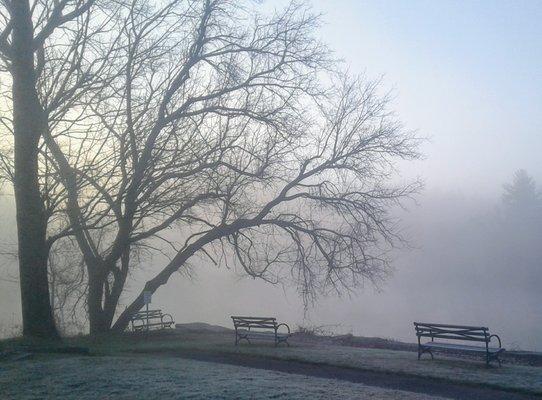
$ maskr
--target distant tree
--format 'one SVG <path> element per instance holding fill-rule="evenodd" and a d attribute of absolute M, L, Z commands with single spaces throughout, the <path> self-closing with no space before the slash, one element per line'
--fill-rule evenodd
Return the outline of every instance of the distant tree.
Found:
<path fill-rule="evenodd" d="M 542 199 L 536 185 L 534 179 L 524 170 L 522 169 L 515 172 L 511 183 L 503 185 L 504 191 L 502 198 L 503 203 L 505 207 L 505 211 L 514 218 L 528 219 L 532 219 L 541 214 L 542 210 Z"/>
<path fill-rule="evenodd" d="M 117 13 L 117 22 L 108 35 L 118 41 L 117 51 L 109 56 L 108 85 L 90 88 L 82 95 L 79 113 L 63 114 L 62 123 L 43 135 L 59 178 L 66 191 L 66 213 L 87 267 L 89 320 L 91 333 L 126 328 L 132 314 L 143 306 L 143 291 L 156 292 L 174 273 L 186 269 L 195 256 L 205 257 L 215 263 L 236 263 L 247 275 L 274 283 L 285 279 L 295 283 L 305 300 L 323 291 L 348 289 L 365 280 L 377 282 L 389 272 L 388 248 L 400 239 L 386 210 L 419 189 L 418 182 L 390 185 L 395 160 L 418 158 L 418 140 L 403 130 L 387 107 L 387 98 L 378 95 L 378 84 L 341 75 L 328 50 L 313 37 L 319 20 L 303 5 L 294 3 L 270 16 L 260 15 L 249 6 L 226 0 L 150 2 L 133 0 Z M 171 259 L 142 288 L 126 309 L 118 315 L 119 300 L 135 261 L 133 256 L 142 250 L 166 253 Z"/>

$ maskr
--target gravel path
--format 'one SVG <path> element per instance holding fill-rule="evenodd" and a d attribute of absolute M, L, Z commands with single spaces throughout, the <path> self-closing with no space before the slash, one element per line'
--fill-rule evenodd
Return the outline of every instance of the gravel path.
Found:
<path fill-rule="evenodd" d="M 219 363 L 259 369 L 270 370 L 293 374 L 298 374 L 315 377 L 336 379 L 388 389 L 405 391 L 422 394 L 460 400 L 514 400 L 541 399 L 542 396 L 525 394 L 471 385 L 451 383 L 443 380 L 424 378 L 400 374 L 368 371 L 327 365 L 273 359 L 237 354 L 214 354 L 196 351 L 177 351 L 172 354 L 168 350 L 168 356 L 173 356 L 201 361 Z"/>

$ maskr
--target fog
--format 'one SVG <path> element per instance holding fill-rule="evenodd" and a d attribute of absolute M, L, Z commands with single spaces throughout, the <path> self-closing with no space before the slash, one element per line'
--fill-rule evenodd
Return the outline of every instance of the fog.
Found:
<path fill-rule="evenodd" d="M 439 192 L 424 195 L 423 201 L 403 217 L 404 224 L 410 226 L 409 235 L 414 247 L 409 250 L 398 251 L 395 257 L 395 272 L 392 278 L 378 290 L 369 285 L 355 293 L 340 297 L 332 296 L 321 299 L 306 310 L 293 289 L 271 286 L 249 279 L 242 279 L 233 272 L 224 269 L 217 271 L 209 265 L 197 269 L 197 274 L 191 281 L 179 276 L 154 297 L 155 304 L 173 312 L 179 322 L 202 321 L 230 326 L 229 316 L 237 314 L 273 315 L 295 326 L 321 327 L 326 331 L 366 336 L 387 337 L 414 342 L 413 321 L 422 321 L 489 326 L 491 330 L 499 333 L 507 347 L 535 350 L 542 348 L 542 315 L 540 311 L 540 287 L 542 283 L 542 272 L 539 262 L 542 252 L 537 245 L 542 239 L 542 230 L 534 225 L 514 227 L 515 222 L 507 221 L 501 199 L 475 199 L 471 197 Z"/>
<path fill-rule="evenodd" d="M 540 310 L 540 288 L 542 284 L 542 271 L 539 261 L 542 255 L 541 209 L 522 208 L 518 214 L 501 196 L 482 198 L 447 192 L 426 190 L 417 205 L 411 205 L 407 211 L 394 211 L 405 228 L 403 234 L 410 240 L 410 246 L 397 250 L 394 255 L 394 274 L 380 289 L 369 284 L 355 292 L 340 296 L 328 295 L 306 308 L 293 287 L 275 286 L 242 276 L 240 272 L 199 260 L 193 263 L 192 275 L 177 274 L 153 296 L 153 305 L 171 313 L 178 323 L 199 321 L 226 326 L 232 324 L 228 316 L 237 314 L 272 315 L 293 326 L 317 327 L 327 332 L 392 338 L 407 341 L 414 341 L 412 321 L 425 321 L 489 326 L 491 330 L 499 333 L 508 349 L 542 350 L 542 314 Z M 2 281 L 1 301 L 3 305 L 0 316 L 4 334 L 10 333 L 8 327 L 19 323 L 19 308 L 14 261 L 3 264 L 2 277 L 15 282 Z M 166 260 L 156 257 L 147 262 L 135 275 L 126 295 L 126 302 L 139 291 L 145 280 L 151 277 Z M 9 220 L 4 213 L 3 221 Z"/>
<path fill-rule="evenodd" d="M 504 347 L 542 351 L 542 245 L 539 211 L 524 207 L 515 210 L 503 200 L 504 184 L 512 182 L 516 170 L 525 169 L 538 185 L 542 185 L 542 165 L 539 160 L 542 145 L 542 31 L 539 22 L 542 17 L 542 2 L 484 2 L 468 3 L 420 1 L 408 2 L 346 1 L 314 1 L 314 9 L 323 13 L 322 37 L 353 72 L 363 73 L 371 78 L 382 77 L 383 90 L 392 90 L 396 112 L 406 127 L 429 139 L 422 148 L 426 157 L 423 161 L 398 166 L 401 181 L 421 177 L 426 186 L 414 202 L 406 203 L 406 210 L 393 210 L 411 246 L 394 252 L 394 275 L 380 288 L 367 285 L 353 293 L 322 298 L 306 309 L 293 288 L 272 285 L 241 277 L 237 272 L 202 261 L 195 262 L 192 277 L 178 274 L 153 296 L 153 305 L 171 313 L 178 323 L 199 321 L 230 326 L 229 315 L 272 315 L 292 325 L 323 326 L 330 331 L 414 341 L 413 321 L 487 326 L 502 337 Z M 12 197 L 7 189 L 1 198 L 0 233 L 2 260 L 0 264 L 0 335 L 12 334 L 20 322 L 20 309 L 15 262 L 9 254 L 14 249 L 15 225 Z M 134 276 L 127 291 L 126 302 L 166 260 L 156 257 Z M 263 6 L 272 8 L 282 2 L 268 0 Z"/>

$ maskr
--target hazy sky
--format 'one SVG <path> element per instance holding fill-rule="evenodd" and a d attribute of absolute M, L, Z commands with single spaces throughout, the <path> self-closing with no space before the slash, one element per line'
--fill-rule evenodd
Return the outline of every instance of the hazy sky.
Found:
<path fill-rule="evenodd" d="M 425 177 L 428 189 L 450 189 L 478 193 L 485 193 L 500 189 L 502 181 L 508 181 L 514 169 L 525 168 L 536 177 L 542 177 L 540 154 L 542 147 L 542 1 L 368 1 L 350 0 L 328 1 L 314 1 L 314 9 L 324 13 L 323 37 L 344 61 L 352 73 L 364 72 L 371 77 L 384 76 L 384 86 L 394 89 L 396 110 L 407 127 L 431 138 L 431 143 L 425 146 L 427 159 L 408 171 Z"/>

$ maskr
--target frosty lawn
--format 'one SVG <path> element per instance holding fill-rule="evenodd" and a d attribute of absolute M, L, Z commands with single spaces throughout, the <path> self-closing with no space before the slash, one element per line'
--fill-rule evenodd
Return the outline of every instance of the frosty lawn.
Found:
<path fill-rule="evenodd" d="M 443 398 L 401 391 L 384 389 L 349 382 L 228 365 L 168 357 L 131 355 L 133 356 L 73 357 L 41 357 L 41 359 L 16 362 L 8 362 L 0 364 L 0 391 L 6 399 L 18 400 L 55 398 L 70 399 L 168 399 L 172 398 L 195 399 L 224 398 L 232 399 L 239 398 L 327 399 L 334 398 L 346 399 L 403 400 L 435 400 Z"/>
<path fill-rule="evenodd" d="M 523 392 L 542 394 L 542 368 L 507 364 L 501 368 L 494 366 L 486 368 L 482 362 L 448 357 L 437 355 L 435 360 L 423 359 L 418 362 L 416 352 L 361 348 L 331 345 L 319 345 L 304 343 L 292 340 L 292 346 L 275 348 L 271 345 L 260 344 L 233 346 L 233 334 L 216 333 L 210 334 L 175 333 L 164 337 L 154 337 L 144 340 L 126 337 L 89 342 L 83 341 L 84 345 L 89 345 L 94 353 L 107 355 L 129 352 L 160 352 L 166 354 L 187 351 L 198 351 L 216 354 L 242 354 L 261 357 L 323 364 L 375 371 L 382 371 L 435 378 L 458 383 L 480 384 L 486 386 Z"/>

